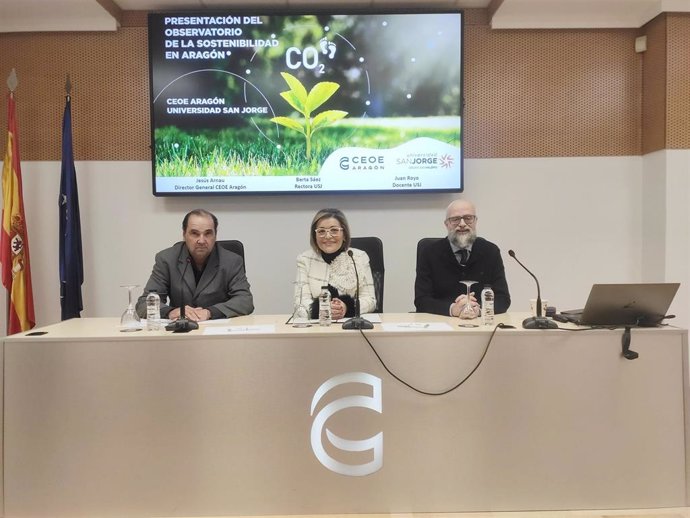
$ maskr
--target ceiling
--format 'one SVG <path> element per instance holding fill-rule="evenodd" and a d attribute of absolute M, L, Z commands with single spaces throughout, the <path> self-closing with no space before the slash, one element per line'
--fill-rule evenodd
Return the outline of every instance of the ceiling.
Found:
<path fill-rule="evenodd" d="M 489 8 L 493 13 L 491 21 L 492 28 L 638 28 L 662 12 L 690 12 L 690 0 L 19 0 L 0 0 L 0 32 L 83 31 L 108 31 L 117 30 L 119 16 L 122 10 L 170 10 L 236 8 L 246 9 L 252 7 L 258 9 L 276 7 L 308 8 L 329 6 L 386 8 L 405 6 L 425 6 L 459 8 Z"/>

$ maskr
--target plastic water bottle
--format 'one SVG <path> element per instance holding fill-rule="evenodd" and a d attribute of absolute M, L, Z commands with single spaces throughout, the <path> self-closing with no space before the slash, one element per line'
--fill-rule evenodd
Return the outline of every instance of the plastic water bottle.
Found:
<path fill-rule="evenodd" d="M 332 322 L 331 313 L 331 296 L 327 286 L 321 286 L 321 292 L 319 296 L 319 326 L 330 326 Z"/>
<path fill-rule="evenodd" d="M 490 326 L 494 324 L 494 293 L 490 285 L 488 285 L 481 291 L 482 317 L 482 324 Z"/>
<path fill-rule="evenodd" d="M 146 298 L 147 318 L 147 330 L 159 330 L 160 326 L 160 298 L 156 291 L 152 289 L 148 294 Z"/>

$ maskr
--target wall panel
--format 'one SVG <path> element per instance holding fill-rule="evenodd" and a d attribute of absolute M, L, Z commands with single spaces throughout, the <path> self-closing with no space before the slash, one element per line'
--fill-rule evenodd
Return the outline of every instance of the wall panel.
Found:
<path fill-rule="evenodd" d="M 667 16 L 668 24 L 668 79 L 667 130 L 666 149 L 690 149 L 690 13 L 672 13 Z"/>
<path fill-rule="evenodd" d="M 19 84 L 16 93 L 20 138 L 20 152 L 23 160 L 59 160 L 61 155 L 61 125 L 64 103 L 66 75 L 70 74 L 72 85 L 72 107 L 74 151 L 76 160 L 150 160 L 150 137 L 148 99 L 148 69 L 146 27 L 123 27 L 116 32 L 18 33 L 0 35 L 0 76 L 6 79 L 12 68 L 16 68 Z M 6 128 L 6 109 L 2 108 L 2 127 Z"/>
<path fill-rule="evenodd" d="M 640 59 L 634 52 L 635 30 L 493 30 L 487 26 L 471 26 L 467 28 L 466 79 L 466 120 L 467 156 L 476 158 L 505 157 L 596 156 L 634 155 L 640 153 L 640 112 L 639 97 L 641 85 Z"/>
<path fill-rule="evenodd" d="M 665 148 L 666 134 L 666 102 L 667 98 L 666 91 L 667 77 L 666 16 L 662 15 L 657 17 L 645 26 L 644 33 L 647 37 L 647 49 L 643 54 L 643 88 L 642 115 L 642 132 L 643 136 L 642 153 L 645 154 Z"/>

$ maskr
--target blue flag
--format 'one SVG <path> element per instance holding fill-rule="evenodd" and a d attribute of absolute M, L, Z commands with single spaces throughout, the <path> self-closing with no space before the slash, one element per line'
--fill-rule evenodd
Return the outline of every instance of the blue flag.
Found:
<path fill-rule="evenodd" d="M 61 313 L 62 320 L 79 317 L 83 307 L 81 289 L 83 282 L 83 264 L 81 234 L 77 181 L 73 155 L 71 117 L 71 100 L 68 94 L 64 112 L 62 134 L 62 162 L 59 201 L 59 262 Z"/>

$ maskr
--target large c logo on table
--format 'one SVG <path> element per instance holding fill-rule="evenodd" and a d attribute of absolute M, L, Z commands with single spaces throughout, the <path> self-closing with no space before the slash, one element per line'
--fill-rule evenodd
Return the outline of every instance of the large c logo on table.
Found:
<path fill-rule="evenodd" d="M 371 474 L 379 470 L 383 464 L 383 432 L 362 440 L 351 440 L 340 437 L 326 428 L 326 437 L 333 446 L 343 451 L 350 452 L 361 452 L 372 450 L 374 458 L 369 462 L 362 464 L 349 464 L 338 461 L 327 453 L 322 442 L 322 432 L 328 419 L 340 410 L 352 408 L 363 408 L 382 413 L 382 383 L 380 378 L 363 372 L 352 372 L 335 376 L 326 381 L 317 389 L 312 400 L 310 415 L 314 416 L 314 410 L 324 395 L 335 387 L 351 383 L 359 383 L 372 387 L 372 396 L 365 396 L 359 395 L 343 397 L 324 406 L 315 416 L 311 428 L 311 444 L 313 452 L 320 463 L 330 470 L 336 473 L 349 476 L 363 476 Z"/>

